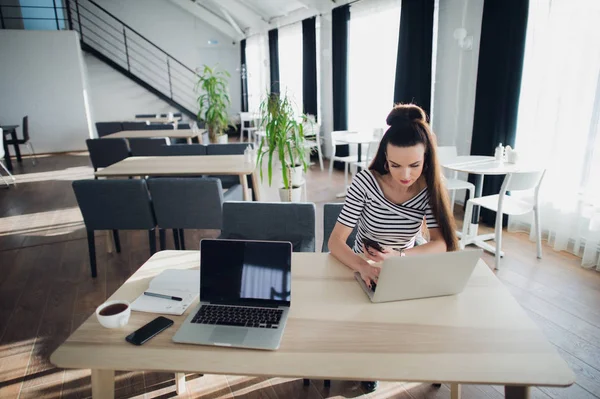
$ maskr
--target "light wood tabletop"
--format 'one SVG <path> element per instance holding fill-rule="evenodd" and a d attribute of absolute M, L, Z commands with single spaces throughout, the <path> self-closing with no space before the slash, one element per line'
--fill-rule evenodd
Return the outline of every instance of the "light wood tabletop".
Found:
<path fill-rule="evenodd" d="M 121 329 L 109 330 L 102 327 L 93 314 L 52 355 L 50 361 L 59 367 L 92 369 L 94 396 L 111 394 L 114 382 L 114 370 L 148 370 L 328 379 L 433 382 L 506 385 L 507 398 L 528 398 L 528 386 L 570 386 L 575 376 L 524 311 L 484 262 L 480 260 L 464 291 L 457 295 L 426 299 L 375 304 L 371 303 L 354 278 L 352 271 L 327 254 L 315 253 L 294 253 L 292 261 L 292 305 L 280 348 L 277 352 L 178 344 L 172 342 L 172 337 L 193 307 L 181 316 L 169 316 L 176 324 L 143 346 L 137 347 L 125 342 L 124 337 L 157 316 L 153 314 L 133 312 L 129 324 Z M 109 298 L 132 301 L 146 289 L 151 279 L 165 269 L 193 269 L 199 267 L 199 251 L 162 251 L 152 257 Z"/>
<path fill-rule="evenodd" d="M 189 176 L 212 175 L 238 175 L 243 188 L 244 200 L 250 200 L 246 176 L 251 175 L 255 200 L 260 201 L 260 186 L 256 171 L 256 166 L 254 162 L 245 162 L 245 155 L 203 155 L 201 156 L 163 156 L 141 157 L 129 157 L 94 173 L 98 177 L 118 177 L 141 176 Z"/>
<path fill-rule="evenodd" d="M 102 137 L 102 139 L 109 138 L 159 138 L 163 137 L 176 138 L 186 138 L 190 144 L 193 137 L 201 137 L 205 130 L 206 129 L 199 129 L 195 132 L 191 129 L 169 129 L 165 128 L 160 130 L 126 130 L 110 134 Z"/>

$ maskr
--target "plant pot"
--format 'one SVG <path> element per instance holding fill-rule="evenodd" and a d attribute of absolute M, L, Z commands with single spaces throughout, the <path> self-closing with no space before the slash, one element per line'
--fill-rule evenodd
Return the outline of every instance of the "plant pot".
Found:
<path fill-rule="evenodd" d="M 301 202 L 302 196 L 302 187 L 300 187 L 292 186 L 291 193 L 291 202 Z M 283 188 L 279 188 L 279 194 L 281 202 L 290 202 L 290 190 L 288 189 Z"/>
<path fill-rule="evenodd" d="M 220 144 L 227 144 L 228 142 L 228 135 L 224 134 L 217 136 L 217 143 Z"/>
<path fill-rule="evenodd" d="M 291 185 L 294 186 L 301 186 L 304 182 L 304 176 L 303 169 L 302 165 L 298 165 L 293 168 L 291 168 Z"/>

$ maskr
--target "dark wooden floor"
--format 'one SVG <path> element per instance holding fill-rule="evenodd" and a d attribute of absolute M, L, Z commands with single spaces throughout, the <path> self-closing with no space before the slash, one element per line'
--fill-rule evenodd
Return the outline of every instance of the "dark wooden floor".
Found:
<path fill-rule="evenodd" d="M 145 232 L 122 233 L 122 254 L 107 254 L 105 250 L 105 233 L 98 233 L 98 279 L 90 279 L 87 245 L 81 219 L 71 187 L 71 181 L 93 175 L 86 154 L 67 154 L 40 158 L 34 168 L 27 159 L 17 170 L 18 188 L 0 189 L 0 398 L 49 398 L 60 397 L 85 398 L 91 395 L 89 370 L 63 370 L 54 368 L 48 361 L 48 355 L 150 256 Z M 544 245 L 544 260 L 536 260 L 534 246 L 524 234 L 504 233 L 506 256 L 499 277 L 577 374 L 577 383 L 568 389 L 533 389 L 533 398 L 600 398 L 600 273 L 580 268 L 578 259 L 569 254 L 556 252 Z M 301 379 L 263 378 L 209 375 L 202 377 L 187 375 L 191 391 L 184 397 L 313 398 L 362 396 L 372 398 L 450 398 L 448 386 L 436 389 L 427 384 L 383 383 L 374 394 L 365 396 L 356 382 L 334 381 L 330 389 L 324 389 L 321 381 L 313 381 L 309 388 L 303 388 Z M 122 372 L 117 375 L 117 397 L 176 397 L 172 373 Z M 322 226 L 322 203 L 336 201 L 335 194 L 343 189 L 343 176 L 337 171 L 331 184 L 326 173 L 313 166 L 308 177 L 309 187 L 308 199 L 318 205 L 318 226 Z M 463 386 L 464 398 L 503 398 L 500 386 Z M 197 248 L 200 236 L 217 236 L 216 230 L 187 232 L 186 241 L 188 249 Z M 323 232 L 317 227 L 319 249 Z M 492 258 L 486 254 L 485 260 L 492 265 Z"/>

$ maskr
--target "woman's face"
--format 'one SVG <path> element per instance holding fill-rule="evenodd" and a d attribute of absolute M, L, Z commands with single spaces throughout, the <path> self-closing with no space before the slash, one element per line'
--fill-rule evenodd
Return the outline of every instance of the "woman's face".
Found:
<path fill-rule="evenodd" d="M 410 147 L 398 147 L 388 143 L 386 153 L 387 163 L 391 177 L 397 183 L 406 188 L 415 183 L 422 173 L 424 164 L 425 150 L 425 146 L 420 143 Z"/>

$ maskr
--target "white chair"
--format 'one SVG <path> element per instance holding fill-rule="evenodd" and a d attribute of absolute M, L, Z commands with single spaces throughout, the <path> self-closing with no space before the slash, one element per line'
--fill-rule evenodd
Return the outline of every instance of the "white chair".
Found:
<path fill-rule="evenodd" d="M 359 162 L 353 162 L 352 164 L 355 168 L 359 167 L 363 169 L 369 168 L 368 167 L 376 155 L 378 150 L 381 139 L 383 135 L 383 129 L 379 128 L 375 128 L 373 131 L 373 141 L 368 144 L 366 156 L 362 156 L 363 160 Z"/>
<path fill-rule="evenodd" d="M 325 170 L 324 169 L 323 163 L 322 148 L 322 144 L 320 132 L 320 125 L 313 122 L 308 122 L 303 124 L 303 130 L 305 138 L 305 148 L 312 150 L 314 148 L 316 148 L 318 153 L 319 163 L 321 171 Z"/>
<path fill-rule="evenodd" d="M 464 189 L 468 190 L 470 199 L 474 197 L 474 192 L 475 188 L 473 184 L 467 181 L 461 180 L 457 178 L 458 171 L 450 171 L 452 172 L 445 171 L 445 175 L 446 177 L 448 172 L 450 176 L 445 178 L 445 184 L 447 189 L 451 194 L 451 206 L 453 210 L 455 200 L 456 190 Z M 455 146 L 438 146 L 437 149 L 438 161 L 442 164 L 452 161 L 453 159 L 457 157 L 457 151 Z"/>
<path fill-rule="evenodd" d="M 240 141 L 243 142 L 244 140 L 244 131 L 247 131 L 248 142 L 250 142 L 252 137 L 253 133 L 257 130 L 256 123 L 257 118 L 255 114 L 251 112 L 240 112 L 240 119 L 241 123 L 240 132 Z M 246 127 L 246 121 L 249 125 L 249 127 Z"/>
<path fill-rule="evenodd" d="M 345 183 L 345 191 L 348 187 L 348 174 L 349 164 L 356 162 L 358 159 L 356 155 L 340 156 L 335 155 L 336 151 L 336 147 L 338 144 L 345 144 L 342 142 L 340 143 L 342 137 L 349 133 L 354 133 L 356 132 L 342 131 L 335 131 L 331 133 L 332 154 L 330 158 L 329 171 L 329 177 L 331 180 L 333 169 L 334 161 L 338 161 L 343 162 L 345 167 L 344 171 Z"/>
<path fill-rule="evenodd" d="M 467 231 L 471 218 L 474 204 L 497 212 L 495 226 L 495 240 L 496 244 L 495 253 L 495 269 L 498 269 L 501 257 L 502 231 L 502 224 L 503 214 L 512 215 L 521 215 L 534 211 L 534 226 L 536 234 L 537 248 L 537 256 L 540 260 L 542 256 L 541 239 L 541 230 L 539 208 L 539 190 L 545 171 L 538 172 L 514 173 L 507 174 L 500 189 L 500 193 L 496 195 L 492 195 L 469 199 L 467 203 L 463 225 L 463 232 L 461 242 L 461 247 L 464 248 Z M 518 191 L 530 190 L 535 188 L 533 203 L 506 195 L 507 191 L 513 192 Z"/>
<path fill-rule="evenodd" d="M 4 144 L 4 134 L 3 129 L 0 128 L 0 165 L 12 180 L 12 185 L 13 183 L 16 187 L 16 181 L 15 177 L 11 174 L 5 166 L 3 161 L 6 154 L 5 155 Z M 0 173 L 0 177 L 6 185 L 9 188 L 10 184 Z"/>

